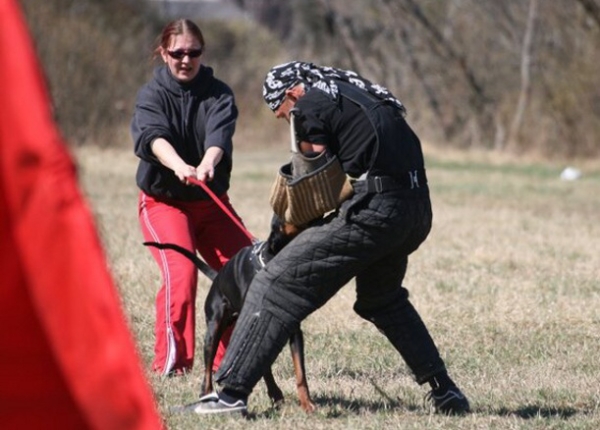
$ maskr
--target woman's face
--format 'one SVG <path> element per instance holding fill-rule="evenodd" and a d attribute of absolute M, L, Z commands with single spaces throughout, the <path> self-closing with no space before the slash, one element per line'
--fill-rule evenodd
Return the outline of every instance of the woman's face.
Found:
<path fill-rule="evenodd" d="M 202 48 L 200 42 L 191 34 L 186 33 L 178 35 L 172 36 L 168 48 L 161 48 L 161 55 L 165 63 L 166 63 L 175 79 L 183 83 L 191 81 L 197 74 L 200 68 L 201 62 L 200 60 L 202 52 Z"/>

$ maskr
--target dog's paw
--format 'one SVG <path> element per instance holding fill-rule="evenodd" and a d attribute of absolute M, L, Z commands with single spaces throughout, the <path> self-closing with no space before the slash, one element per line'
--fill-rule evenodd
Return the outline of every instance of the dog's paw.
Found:
<path fill-rule="evenodd" d="M 285 401 L 283 397 L 276 399 L 272 399 L 272 404 L 274 409 L 277 410 L 281 409 L 282 407 L 285 403 Z"/>
<path fill-rule="evenodd" d="M 315 404 L 309 401 L 310 402 L 301 402 L 301 408 L 307 413 L 314 413 L 317 408 Z"/>

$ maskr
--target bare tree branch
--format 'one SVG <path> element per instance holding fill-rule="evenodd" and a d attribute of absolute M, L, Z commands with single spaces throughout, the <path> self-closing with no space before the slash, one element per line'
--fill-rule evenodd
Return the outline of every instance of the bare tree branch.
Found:
<path fill-rule="evenodd" d="M 419 5 L 413 0 L 404 0 L 406 4 L 405 8 L 406 12 L 412 15 L 428 32 L 434 39 L 437 44 L 442 48 L 451 61 L 458 65 L 473 92 L 474 96 L 473 102 L 477 109 L 482 109 L 486 102 L 486 97 L 483 87 L 478 81 L 472 69 L 469 68 L 465 56 L 458 53 L 449 42 L 448 43 L 439 30 L 428 19 Z M 387 3 L 398 0 L 385 0 Z"/>
<path fill-rule="evenodd" d="M 537 12 L 537 0 L 530 0 L 527 22 L 523 42 L 521 56 L 521 86 L 519 98 L 508 136 L 508 143 L 511 147 L 515 147 L 523 120 L 524 113 L 529 97 L 531 85 L 531 56 L 533 36 L 535 27 L 535 23 Z"/>
<path fill-rule="evenodd" d="M 370 69 L 360 52 L 360 50 L 355 41 L 357 38 L 353 35 L 351 19 L 346 19 L 331 7 L 329 0 L 319 0 L 319 2 L 325 10 L 329 25 L 335 33 L 339 34 L 347 54 L 351 58 L 352 67 L 360 73 L 366 73 Z"/>

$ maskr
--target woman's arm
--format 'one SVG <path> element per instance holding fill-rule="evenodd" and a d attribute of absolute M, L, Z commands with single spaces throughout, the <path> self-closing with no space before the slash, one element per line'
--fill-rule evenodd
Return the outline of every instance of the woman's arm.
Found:
<path fill-rule="evenodd" d="M 221 160 L 223 156 L 224 152 L 222 148 L 214 146 L 207 149 L 201 162 L 196 169 L 196 175 L 199 180 L 204 181 L 211 181 L 214 177 L 214 171 L 216 166 Z"/>
<path fill-rule="evenodd" d="M 171 144 L 165 138 L 157 138 L 151 142 L 151 149 L 153 153 L 162 164 L 173 171 L 180 181 L 186 184 L 188 183 L 187 178 L 190 177 L 197 178 L 197 173 L 196 168 L 187 164 L 177 153 Z"/>

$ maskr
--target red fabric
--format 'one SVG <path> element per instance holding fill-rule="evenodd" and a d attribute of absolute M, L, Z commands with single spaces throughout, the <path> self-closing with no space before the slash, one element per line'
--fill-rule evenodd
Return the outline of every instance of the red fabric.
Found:
<path fill-rule="evenodd" d="M 251 244 L 249 237 L 237 226 L 221 207 L 211 200 L 186 202 L 162 199 L 158 200 L 142 192 L 139 199 L 139 221 L 145 241 L 176 244 L 190 250 L 197 249 L 205 260 L 213 269 L 218 270 L 240 249 Z M 148 247 L 160 269 L 162 278 L 162 284 L 156 297 L 155 356 L 152 366 L 153 371 L 163 374 L 176 373 L 192 370 L 194 362 L 196 331 L 195 322 L 196 318 L 197 269 L 188 258 L 175 251 Z M 220 201 L 231 213 L 236 214 L 226 195 L 222 195 Z M 220 342 L 219 347 L 221 354 L 215 362 L 219 365 L 227 343 Z"/>
<path fill-rule="evenodd" d="M 248 231 L 232 209 L 232 208 L 228 203 L 228 201 L 222 202 L 210 189 L 203 181 L 198 180 L 194 178 L 190 178 L 189 180 L 191 183 L 201 187 L 211 198 L 230 218 L 235 224 L 247 237 L 252 243 L 256 238 Z"/>
<path fill-rule="evenodd" d="M 120 302 L 89 210 L 78 187 L 73 163 L 53 121 L 43 77 L 16 0 L 1 0 L 0 5 L 0 50 L 3 54 L 0 72 L 0 256 L 0 427 L 14 429 L 52 428 L 71 429 L 162 429 L 151 390 L 144 376 L 137 351 L 120 306 Z"/>
<path fill-rule="evenodd" d="M 197 281 L 198 271 L 189 259 L 178 252 L 169 250 L 165 251 L 152 247 L 148 247 L 159 267 L 162 277 L 162 284 L 157 294 L 155 302 L 156 312 L 154 357 L 151 370 L 165 375 L 171 372 L 188 372 L 193 368 L 195 345 L 195 326 Z M 190 250 L 194 248 L 186 213 L 172 206 L 155 201 L 152 197 L 140 192 L 139 209 L 140 224 L 145 241 L 164 243 L 174 243 Z M 214 259 L 218 263 L 218 259 L 215 254 Z"/>

